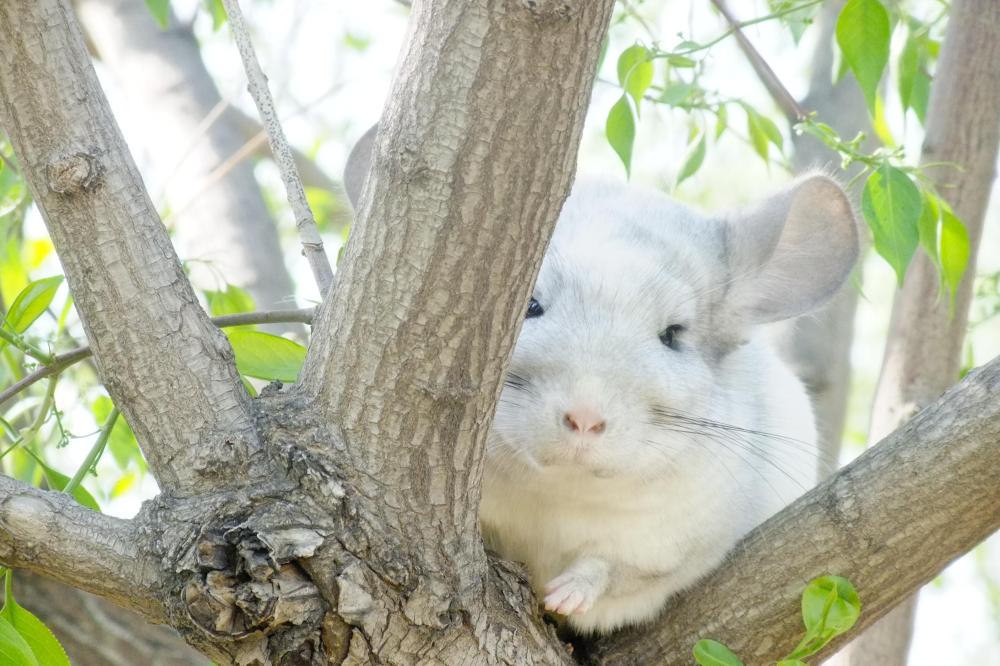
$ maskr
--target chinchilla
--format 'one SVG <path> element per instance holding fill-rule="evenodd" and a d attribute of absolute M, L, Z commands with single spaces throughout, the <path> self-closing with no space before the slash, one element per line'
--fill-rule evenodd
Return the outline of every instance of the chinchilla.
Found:
<path fill-rule="evenodd" d="M 813 410 L 803 385 L 771 345 L 770 325 L 806 313 L 827 301 L 848 277 L 860 249 L 852 207 L 838 184 L 821 174 L 802 178 L 748 210 L 714 215 L 700 213 L 657 192 L 615 183 L 578 180 L 563 208 L 530 301 L 489 437 L 480 516 L 486 544 L 504 557 L 524 563 L 545 608 L 559 614 L 578 633 L 602 633 L 653 618 L 671 596 L 714 569 L 743 535 L 816 483 L 817 455 Z M 352 201 L 357 201 L 368 167 L 372 132 L 353 151 L 345 178 Z"/>

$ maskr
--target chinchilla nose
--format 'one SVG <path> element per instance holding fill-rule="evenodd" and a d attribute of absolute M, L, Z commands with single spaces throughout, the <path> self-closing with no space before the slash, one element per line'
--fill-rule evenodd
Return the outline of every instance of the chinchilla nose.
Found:
<path fill-rule="evenodd" d="M 574 433 L 588 435 L 599 435 L 606 429 L 606 421 L 597 410 L 590 407 L 586 407 L 578 406 L 566 411 L 563 417 L 563 423 L 567 429 Z"/>

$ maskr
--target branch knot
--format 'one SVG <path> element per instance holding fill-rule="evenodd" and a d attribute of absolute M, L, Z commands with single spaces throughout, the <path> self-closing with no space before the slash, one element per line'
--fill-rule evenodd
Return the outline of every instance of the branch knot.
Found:
<path fill-rule="evenodd" d="M 99 185 L 103 169 L 95 154 L 80 152 L 50 161 L 46 169 L 46 178 L 50 190 L 56 193 L 69 195 L 82 191 L 92 191 Z"/>

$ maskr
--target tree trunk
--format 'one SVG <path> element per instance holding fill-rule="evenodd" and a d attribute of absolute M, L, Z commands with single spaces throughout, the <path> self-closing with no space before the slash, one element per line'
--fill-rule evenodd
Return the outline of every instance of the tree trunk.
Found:
<path fill-rule="evenodd" d="M 869 442 L 876 442 L 957 381 L 975 274 L 976 258 L 994 177 L 1000 140 L 1000 5 L 994 0 L 955 0 L 931 93 L 922 162 L 956 164 L 927 169 L 940 187 L 940 193 L 967 227 L 970 244 L 970 263 L 955 296 L 953 313 L 946 295 L 940 295 L 938 270 L 927 255 L 920 251 L 910 266 L 903 287 L 894 300 L 889 336 L 873 408 Z M 851 645 L 850 666 L 901 666 L 906 663 L 916 604 L 915 595 Z"/>
<path fill-rule="evenodd" d="M 168 29 L 159 28 L 145 4 L 131 0 L 75 0 L 78 14 L 102 61 L 124 89 L 143 130 L 139 136 L 141 150 L 155 157 L 160 168 L 176 167 L 164 175 L 166 200 L 173 211 L 172 221 L 181 258 L 194 260 L 188 266 L 193 283 L 204 289 L 220 289 L 219 277 L 249 291 L 260 309 L 294 308 L 294 288 L 285 265 L 276 227 L 265 204 L 249 161 L 241 161 L 220 179 L 209 183 L 208 176 L 241 149 L 247 140 L 226 112 L 206 127 L 206 121 L 223 101 L 201 58 L 199 47 L 189 26 L 181 25 L 171 13 Z"/>
<path fill-rule="evenodd" d="M 206 655 L 223 664 L 569 664 L 571 657 L 544 622 L 520 568 L 486 557 L 478 531 L 477 516 L 485 437 L 535 273 L 574 172 L 577 145 L 612 1 L 532 0 L 428 0 L 415 6 L 397 78 L 375 145 L 375 160 L 338 281 L 318 312 L 300 385 L 269 387 L 253 402 L 242 392 L 229 347 L 198 306 L 107 109 L 67 0 L 8 0 L 0 5 L 0 79 L 0 114 L 62 260 L 102 374 L 116 403 L 128 414 L 164 492 L 128 522 L 97 514 L 58 494 L 0 476 L 0 564 L 43 574 L 111 599 L 152 621 L 168 623 Z M 1000 360 L 978 371 L 890 437 L 750 535 L 722 568 L 672 606 L 665 618 L 640 632 L 624 633 L 597 644 L 599 658 L 630 664 L 687 661 L 694 638 L 712 633 L 756 658 L 772 658 L 799 635 L 798 594 L 806 580 L 833 568 L 856 581 L 866 603 L 863 627 L 997 527 L 1000 519 L 1000 404 Z"/>

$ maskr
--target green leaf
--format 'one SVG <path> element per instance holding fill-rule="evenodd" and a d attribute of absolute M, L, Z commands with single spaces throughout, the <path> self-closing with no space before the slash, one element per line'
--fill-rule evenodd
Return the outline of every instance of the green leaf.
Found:
<path fill-rule="evenodd" d="M 685 180 L 697 172 L 703 163 L 706 151 L 706 144 L 704 132 L 698 134 L 697 140 L 690 145 L 684 162 L 678 174 L 675 185 L 679 185 Z"/>
<path fill-rule="evenodd" d="M 206 9 L 212 18 L 213 26 L 213 31 L 218 31 L 227 20 L 227 14 L 224 6 L 222 0 L 204 0 L 205 9 Z"/>
<path fill-rule="evenodd" d="M 774 122 L 769 118 L 763 115 L 757 114 L 757 120 L 767 139 L 781 150 L 783 149 L 783 138 L 780 131 Z"/>
<path fill-rule="evenodd" d="M 968 233 L 963 223 L 947 205 L 942 205 L 941 212 L 940 257 L 943 282 L 954 300 L 957 288 L 965 272 L 970 256 L 970 243 Z"/>
<path fill-rule="evenodd" d="M 224 291 L 213 291 L 209 290 L 204 292 L 210 313 L 213 317 L 248 312 L 252 312 L 256 306 L 252 297 L 246 290 L 235 285 L 229 284 Z"/>
<path fill-rule="evenodd" d="M 654 69 L 649 50 L 645 47 L 640 45 L 634 45 L 622 52 L 617 63 L 617 72 L 619 82 L 624 89 L 634 100 L 637 112 L 644 94 L 652 82 L 654 74 Z"/>
<path fill-rule="evenodd" d="M 709 639 L 701 639 L 695 645 L 693 651 L 693 655 L 697 663 L 701 666 L 743 666 L 742 661 L 727 647 L 723 644 L 717 641 Z"/>
<path fill-rule="evenodd" d="M 680 105 L 688 100 L 697 87 L 693 84 L 681 81 L 669 84 L 663 90 L 658 101 L 671 106 L 676 106 Z"/>
<path fill-rule="evenodd" d="M 63 280 L 63 276 L 54 276 L 29 283 L 18 295 L 11 306 L 6 318 L 7 325 L 18 333 L 23 333 L 49 306 Z"/>
<path fill-rule="evenodd" d="M 0 617 L 0 664 L 7 666 L 40 666 L 29 644 L 11 624 L 4 618 Z"/>
<path fill-rule="evenodd" d="M 306 348 L 293 341 L 279 336 L 252 330 L 231 329 L 225 331 L 235 351 L 237 369 L 243 374 L 265 380 L 295 383 L 306 354 Z"/>
<path fill-rule="evenodd" d="M 784 659 L 777 662 L 775 666 L 808 666 L 808 664 L 798 659 Z"/>
<path fill-rule="evenodd" d="M 850 630 L 854 625 L 860 615 L 861 605 L 858 595 L 852 584 L 847 579 L 837 576 L 824 576 L 810 581 L 802 595 L 802 615 L 806 633 L 796 648 L 786 659 L 799 659 L 813 654 L 819 650 L 833 638 Z"/>
<path fill-rule="evenodd" d="M 904 112 L 911 106 L 911 97 L 915 81 L 920 65 L 920 57 L 919 44 L 911 32 L 899 57 L 898 66 L 898 90 L 901 104 Z"/>
<path fill-rule="evenodd" d="M 627 96 L 623 95 L 610 110 L 606 122 L 606 136 L 609 143 L 620 158 L 625 167 L 627 176 L 630 176 L 630 171 L 633 147 L 635 136 L 635 120 Z"/>
<path fill-rule="evenodd" d="M 45 666 L 70 666 L 70 662 L 62 646 L 49 629 L 34 615 L 17 604 L 8 584 L 4 607 L 0 612 L 0 617 L 19 634 L 27 646 L 38 664 Z M 0 653 L 0 663 L 8 664 Z M 12 574 L 8 572 L 8 580 Z M 4 640 L 0 638 L 0 644 Z"/>
<path fill-rule="evenodd" d="M 877 168 L 868 178 L 862 194 L 862 212 L 873 233 L 875 249 L 893 268 L 897 276 L 898 283 L 902 285 L 906 270 L 919 242 L 919 223 L 922 207 L 922 199 L 919 191 L 906 173 L 886 163 Z"/>
<path fill-rule="evenodd" d="M 47 483 L 51 489 L 61 492 L 65 487 L 71 478 L 53 469 L 36 457 L 36 462 L 41 466 Z M 82 485 L 79 485 L 73 490 L 72 495 L 77 502 L 82 505 L 97 512 L 101 511 L 99 504 L 95 499 Z"/>
<path fill-rule="evenodd" d="M 678 68 L 692 68 L 696 66 L 696 61 L 685 56 L 672 54 L 667 56 L 667 62 L 672 66 Z"/>
<path fill-rule="evenodd" d="M 864 94 L 870 110 L 874 111 L 878 85 L 888 60 L 891 30 L 888 13 L 879 0 L 849 0 L 840 12 L 836 27 L 836 38 L 848 66 L 855 76 Z"/>
<path fill-rule="evenodd" d="M 148 9 L 158 24 L 162 29 L 166 29 L 169 25 L 170 11 L 170 0 L 145 0 Z"/>
<path fill-rule="evenodd" d="M 918 224 L 918 236 L 920 245 L 936 265 L 939 265 L 938 248 L 938 224 L 940 217 L 940 209 L 935 196 L 928 192 L 924 192 L 922 209 Z"/>
<path fill-rule="evenodd" d="M 724 104 L 720 104 L 716 111 L 715 139 L 719 139 L 726 130 L 728 123 L 728 115 L 727 108 Z"/>
<path fill-rule="evenodd" d="M 914 111 L 922 125 L 925 124 L 931 85 L 931 77 L 921 69 L 916 75 L 910 98 L 910 106 Z"/>
<path fill-rule="evenodd" d="M 759 156 L 767 163 L 769 156 L 769 139 L 765 130 L 761 123 L 761 116 L 751 107 L 744 105 L 747 118 L 747 129 L 751 144 Z"/>

